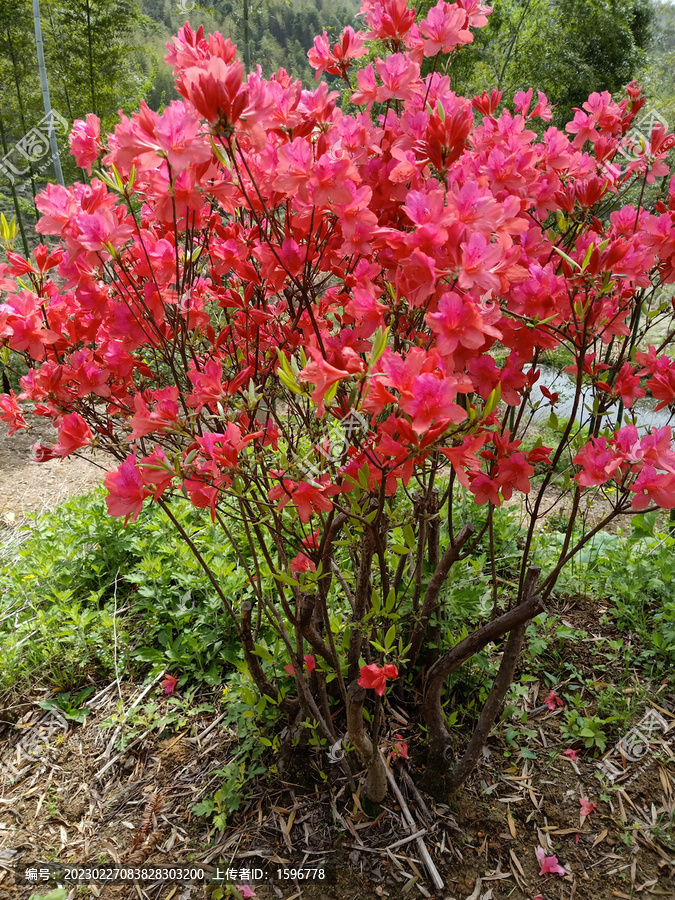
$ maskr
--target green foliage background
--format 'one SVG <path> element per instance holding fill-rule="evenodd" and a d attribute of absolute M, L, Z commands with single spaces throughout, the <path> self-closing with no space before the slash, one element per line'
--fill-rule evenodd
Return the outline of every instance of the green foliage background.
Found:
<path fill-rule="evenodd" d="M 553 124 L 561 127 L 573 117 L 573 107 L 580 107 L 592 92 L 606 90 L 617 94 L 644 67 L 652 40 L 655 12 L 651 0 L 496 0 L 488 26 L 476 33 L 474 43 L 452 61 L 449 69 L 455 90 L 469 96 L 495 87 L 505 92 L 505 100 L 511 98 L 517 91 L 532 88 L 543 91 L 555 107 Z"/>

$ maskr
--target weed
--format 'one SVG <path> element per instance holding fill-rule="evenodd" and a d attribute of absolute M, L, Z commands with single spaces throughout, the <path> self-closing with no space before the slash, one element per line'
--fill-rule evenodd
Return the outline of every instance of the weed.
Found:
<path fill-rule="evenodd" d="M 597 748 L 602 754 L 606 750 L 608 739 L 605 729 L 608 724 L 617 720 L 616 716 L 610 716 L 603 719 L 595 715 L 589 716 L 580 716 L 576 710 L 569 710 L 566 715 L 566 724 L 561 725 L 562 736 L 571 743 L 581 740 L 586 748 Z"/>
<path fill-rule="evenodd" d="M 107 514 L 102 490 L 93 495 L 71 499 L 50 514 L 28 522 L 29 535 L 0 573 L 0 689 L 24 690 L 39 680 L 64 694 L 78 689 L 87 675 L 102 679 L 118 672 L 125 676 L 139 669 L 159 672 L 166 668 L 189 672 L 191 680 L 216 685 L 237 660 L 241 647 L 213 588 L 187 547 L 167 524 L 163 510 L 151 505 L 128 527 Z M 246 598 L 251 591 L 244 569 L 232 557 L 232 549 L 213 539 L 210 527 L 201 525 L 201 532 L 195 534 L 195 541 L 206 552 L 226 594 Z M 174 512 L 192 533 L 197 532 L 199 517 L 187 502 L 174 504 Z"/>
<path fill-rule="evenodd" d="M 94 692 L 95 688 L 91 686 L 82 690 L 73 697 L 70 692 L 61 692 L 57 697 L 41 701 L 38 705 L 45 710 L 57 710 L 67 719 L 81 724 L 90 712 L 87 708 L 82 706 L 85 700 Z"/>

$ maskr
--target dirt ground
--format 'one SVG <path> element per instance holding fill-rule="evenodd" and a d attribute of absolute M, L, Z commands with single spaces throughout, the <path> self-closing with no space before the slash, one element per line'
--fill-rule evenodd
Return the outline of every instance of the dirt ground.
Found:
<path fill-rule="evenodd" d="M 105 471 L 97 466 L 104 465 L 104 461 L 89 453 L 83 454 L 83 458 L 75 457 L 41 463 L 33 462 L 31 448 L 36 442 L 51 446 L 56 440 L 56 431 L 48 420 L 28 415 L 29 428 L 9 437 L 5 426 L 0 424 L 0 517 L 7 526 L 21 520 L 27 513 L 42 512 L 52 509 L 71 495 L 88 492 L 104 477 Z"/>
<path fill-rule="evenodd" d="M 232 866 L 270 869 L 326 866 L 326 881 L 255 884 L 260 900 L 361 900 L 423 898 L 439 900 L 595 900 L 675 898 L 675 859 L 665 825 L 675 814 L 675 703 L 657 685 L 650 700 L 670 725 L 666 732 L 654 734 L 649 754 L 629 772 L 622 789 L 610 791 L 604 801 L 593 754 L 581 748 L 576 763 L 561 755 L 560 713 L 537 707 L 538 685 L 534 684 L 523 702 L 536 759 L 506 758 L 507 747 L 497 735 L 492 737 L 480 766 L 463 790 L 440 804 L 422 793 L 432 821 L 425 821 L 421 808 L 397 768 L 392 769 L 445 886 L 435 889 L 414 840 L 410 840 L 396 799 L 390 793 L 381 808 L 365 811 L 359 794 L 353 796 L 338 773 L 329 784 L 312 784 L 306 773 L 273 778 L 257 787 L 223 832 L 192 814 L 192 806 L 221 787 L 220 768 L 237 753 L 237 735 L 222 726 L 223 708 L 214 694 L 214 711 L 178 733 L 150 734 L 120 752 L 114 727 L 102 725 L 118 708 L 118 685 L 114 683 L 101 687 L 87 705 L 91 712 L 82 725 L 38 706 L 39 697 L 27 697 L 23 705 L 0 712 L 0 895 L 25 900 L 32 892 L 47 893 L 47 885 L 29 887 L 20 876 L 27 867 L 63 862 L 132 866 L 200 866 L 210 878 Z M 90 886 L 69 887 L 69 898 L 88 895 L 158 900 L 212 897 L 215 885 L 166 883 L 119 885 L 92 882 Z M 579 669 L 593 671 L 591 643 L 597 629 L 591 609 L 584 604 L 560 611 L 572 626 L 589 629 L 589 650 L 577 655 Z M 538 845 L 565 867 L 565 875 L 540 875 L 535 851 Z M 412 710 L 391 708 L 416 760 Z M 120 685 L 124 709 L 129 710 L 142 693 L 142 686 Z M 598 804 L 587 819 L 580 819 L 580 796 Z M 143 697 L 166 703 L 157 683 Z M 418 784 L 424 771 L 411 761 L 409 770 Z"/>
<path fill-rule="evenodd" d="M 326 879 L 312 883 L 292 879 L 254 886 L 260 900 L 410 900 L 589 900 L 675 898 L 675 856 L 665 823 L 675 818 L 675 700 L 656 687 L 651 700 L 670 724 L 669 731 L 656 735 L 644 763 L 635 763 L 624 787 L 603 800 L 595 758 L 582 748 L 577 763 L 563 757 L 559 714 L 537 707 L 537 683 L 522 702 L 537 758 L 507 757 L 504 741 L 492 736 L 479 768 L 462 791 L 440 803 L 422 793 L 431 818 L 428 822 L 397 768 L 394 773 L 444 885 L 435 889 L 415 841 L 410 839 L 399 804 L 390 793 L 380 809 L 364 811 L 361 800 L 332 772 L 330 785 L 308 783 L 307 777 L 277 777 L 256 788 L 223 832 L 193 814 L 192 807 L 222 786 L 221 767 L 237 755 L 237 735 L 223 727 L 219 697 L 212 698 L 215 710 L 177 733 L 147 734 L 122 752 L 115 727 L 103 724 L 122 706 L 128 712 L 143 693 L 142 685 L 96 685 L 97 693 L 86 703 L 90 713 L 81 725 L 39 706 L 45 695 L 28 696 L 0 710 L 0 898 L 26 900 L 34 893 L 45 895 L 56 883 L 27 883 L 25 869 L 64 863 L 132 867 L 198 866 L 211 878 L 232 866 L 277 869 L 325 867 Z M 0 515 L 11 525 L 29 512 L 50 509 L 71 494 L 89 490 L 103 473 L 84 459 L 31 463 L 30 444 L 54 442 L 50 425 L 37 419 L 28 433 L 0 437 Z M 114 884 L 92 879 L 86 884 L 67 886 L 67 897 L 118 897 L 131 900 L 219 900 L 222 882 Z M 585 601 L 557 610 L 572 627 L 586 630 L 588 638 L 566 648 L 584 675 L 594 676 L 593 642 L 600 633 L 598 610 Z M 416 760 L 414 710 L 396 709 L 395 716 Z M 539 875 L 538 846 L 565 867 L 565 875 Z M 597 810 L 581 821 L 579 797 L 597 802 Z M 167 702 L 156 683 L 144 697 Z M 423 766 L 410 762 L 410 774 L 419 784 Z"/>

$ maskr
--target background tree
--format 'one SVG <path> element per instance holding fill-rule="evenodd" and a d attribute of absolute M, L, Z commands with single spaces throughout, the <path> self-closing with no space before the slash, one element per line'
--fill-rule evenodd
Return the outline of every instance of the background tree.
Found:
<path fill-rule="evenodd" d="M 114 126 L 120 108 L 131 112 L 150 88 L 154 71 L 153 56 L 142 44 L 148 23 L 135 0 L 44 0 L 41 4 L 42 33 L 47 76 L 53 110 L 70 123 L 94 110 L 108 128 Z M 34 198 L 41 185 L 54 177 L 50 153 L 39 159 L 26 158 L 16 149 L 17 145 L 44 117 L 31 0 L 9 0 L 0 6 L 0 89 L 2 156 L 10 153 L 12 163 L 22 174 L 12 179 L 0 171 L 0 210 L 22 217 L 27 228 L 37 220 Z M 66 134 L 62 131 L 57 135 L 66 183 L 82 177 L 69 154 Z"/>
<path fill-rule="evenodd" d="M 128 111 L 136 108 L 150 86 L 149 75 L 151 71 L 147 50 L 142 44 L 142 27 L 148 25 L 136 0 L 52 0 L 44 3 L 43 13 L 47 61 L 55 104 L 59 101 L 71 120 L 84 117 L 88 112 L 94 112 L 101 120 L 104 127 L 112 127 L 116 121 L 119 108 Z"/>
<path fill-rule="evenodd" d="M 655 0 L 653 5 L 654 13 L 652 36 L 643 71 L 637 77 L 659 113 L 670 122 L 675 122 L 675 6 L 663 0 Z"/>
<path fill-rule="evenodd" d="M 297 0 L 291 4 L 281 0 L 249 0 L 250 55 L 252 65 L 260 65 L 266 78 L 283 66 L 292 76 L 308 84 L 314 81 L 314 74 L 307 61 L 307 51 L 311 48 L 315 36 L 325 30 L 334 40 L 345 25 L 355 25 L 354 17 L 359 5 L 353 0 Z M 156 109 L 177 96 L 170 70 L 164 62 L 165 43 L 188 19 L 194 28 L 203 25 L 206 33 L 217 29 L 238 45 L 243 58 L 244 36 L 243 0 L 217 0 L 205 6 L 198 5 L 186 13 L 181 12 L 177 4 L 166 0 L 141 0 L 142 12 L 155 23 L 155 32 L 151 39 L 151 46 L 157 57 L 157 69 L 152 87 L 147 99 L 151 108 Z"/>
<path fill-rule="evenodd" d="M 572 118 L 572 109 L 582 104 L 592 92 L 606 90 L 615 93 L 634 78 L 644 65 L 651 39 L 654 11 L 650 0 L 511 0 L 496 0 L 487 28 L 475 37 L 474 43 L 451 62 L 450 71 L 455 89 L 461 93 L 470 95 L 492 87 L 504 90 L 506 98 L 512 98 L 516 91 L 531 88 L 544 91 L 554 108 L 554 124 L 559 126 Z"/>

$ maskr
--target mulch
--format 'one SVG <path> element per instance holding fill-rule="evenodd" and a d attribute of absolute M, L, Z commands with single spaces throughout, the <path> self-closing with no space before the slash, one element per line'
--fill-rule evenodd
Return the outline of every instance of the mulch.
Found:
<path fill-rule="evenodd" d="M 662 685 L 649 700 L 670 724 L 668 731 L 652 735 L 652 751 L 603 802 L 597 764 L 590 751 L 581 750 L 577 763 L 561 755 L 560 713 L 541 706 L 540 685 L 533 681 L 520 706 L 536 736 L 528 741 L 537 758 L 504 757 L 505 745 L 496 734 L 489 741 L 482 762 L 465 788 L 443 804 L 415 790 L 398 762 L 388 755 L 400 800 L 391 791 L 377 811 L 349 790 L 339 767 L 326 762 L 325 751 L 314 750 L 314 766 L 305 765 L 301 773 L 270 776 L 257 781 L 244 806 L 223 832 L 192 814 L 192 806 L 221 787 L 220 768 L 237 755 L 237 733 L 223 726 L 225 699 L 216 698 L 213 712 L 197 718 L 186 730 L 161 738 L 154 732 L 142 734 L 122 751 L 118 749 L 119 726 L 106 725 L 121 703 L 127 712 L 146 699 L 165 702 L 159 686 L 111 683 L 86 703 L 91 713 L 80 726 L 38 705 L 44 692 L 0 712 L 0 896 L 22 898 L 45 893 L 54 885 L 28 885 L 19 876 L 29 864 L 101 862 L 123 866 L 200 866 L 213 875 L 217 869 L 264 866 L 267 870 L 323 867 L 327 877 L 322 882 L 292 881 L 255 885 L 260 900 L 360 900 L 418 898 L 466 900 L 605 900 L 611 898 L 675 898 L 675 713 Z M 214 885 L 166 883 L 70 886 L 69 900 L 87 890 L 93 895 L 155 900 L 212 897 Z M 540 876 L 535 848 L 557 857 L 567 874 Z M 395 708 L 397 732 L 412 744 L 416 727 L 404 709 Z M 422 855 L 423 843 L 444 885 L 437 889 Z M 581 820 L 579 797 L 597 802 L 597 810 Z M 577 627 L 583 627 L 584 606 L 564 614 Z M 410 762 L 410 773 L 418 784 L 422 773 Z M 395 737 L 392 733 L 382 746 L 388 754 Z M 317 776 L 320 767 L 329 774 L 328 783 Z M 645 709 L 635 709 L 636 722 Z"/>

